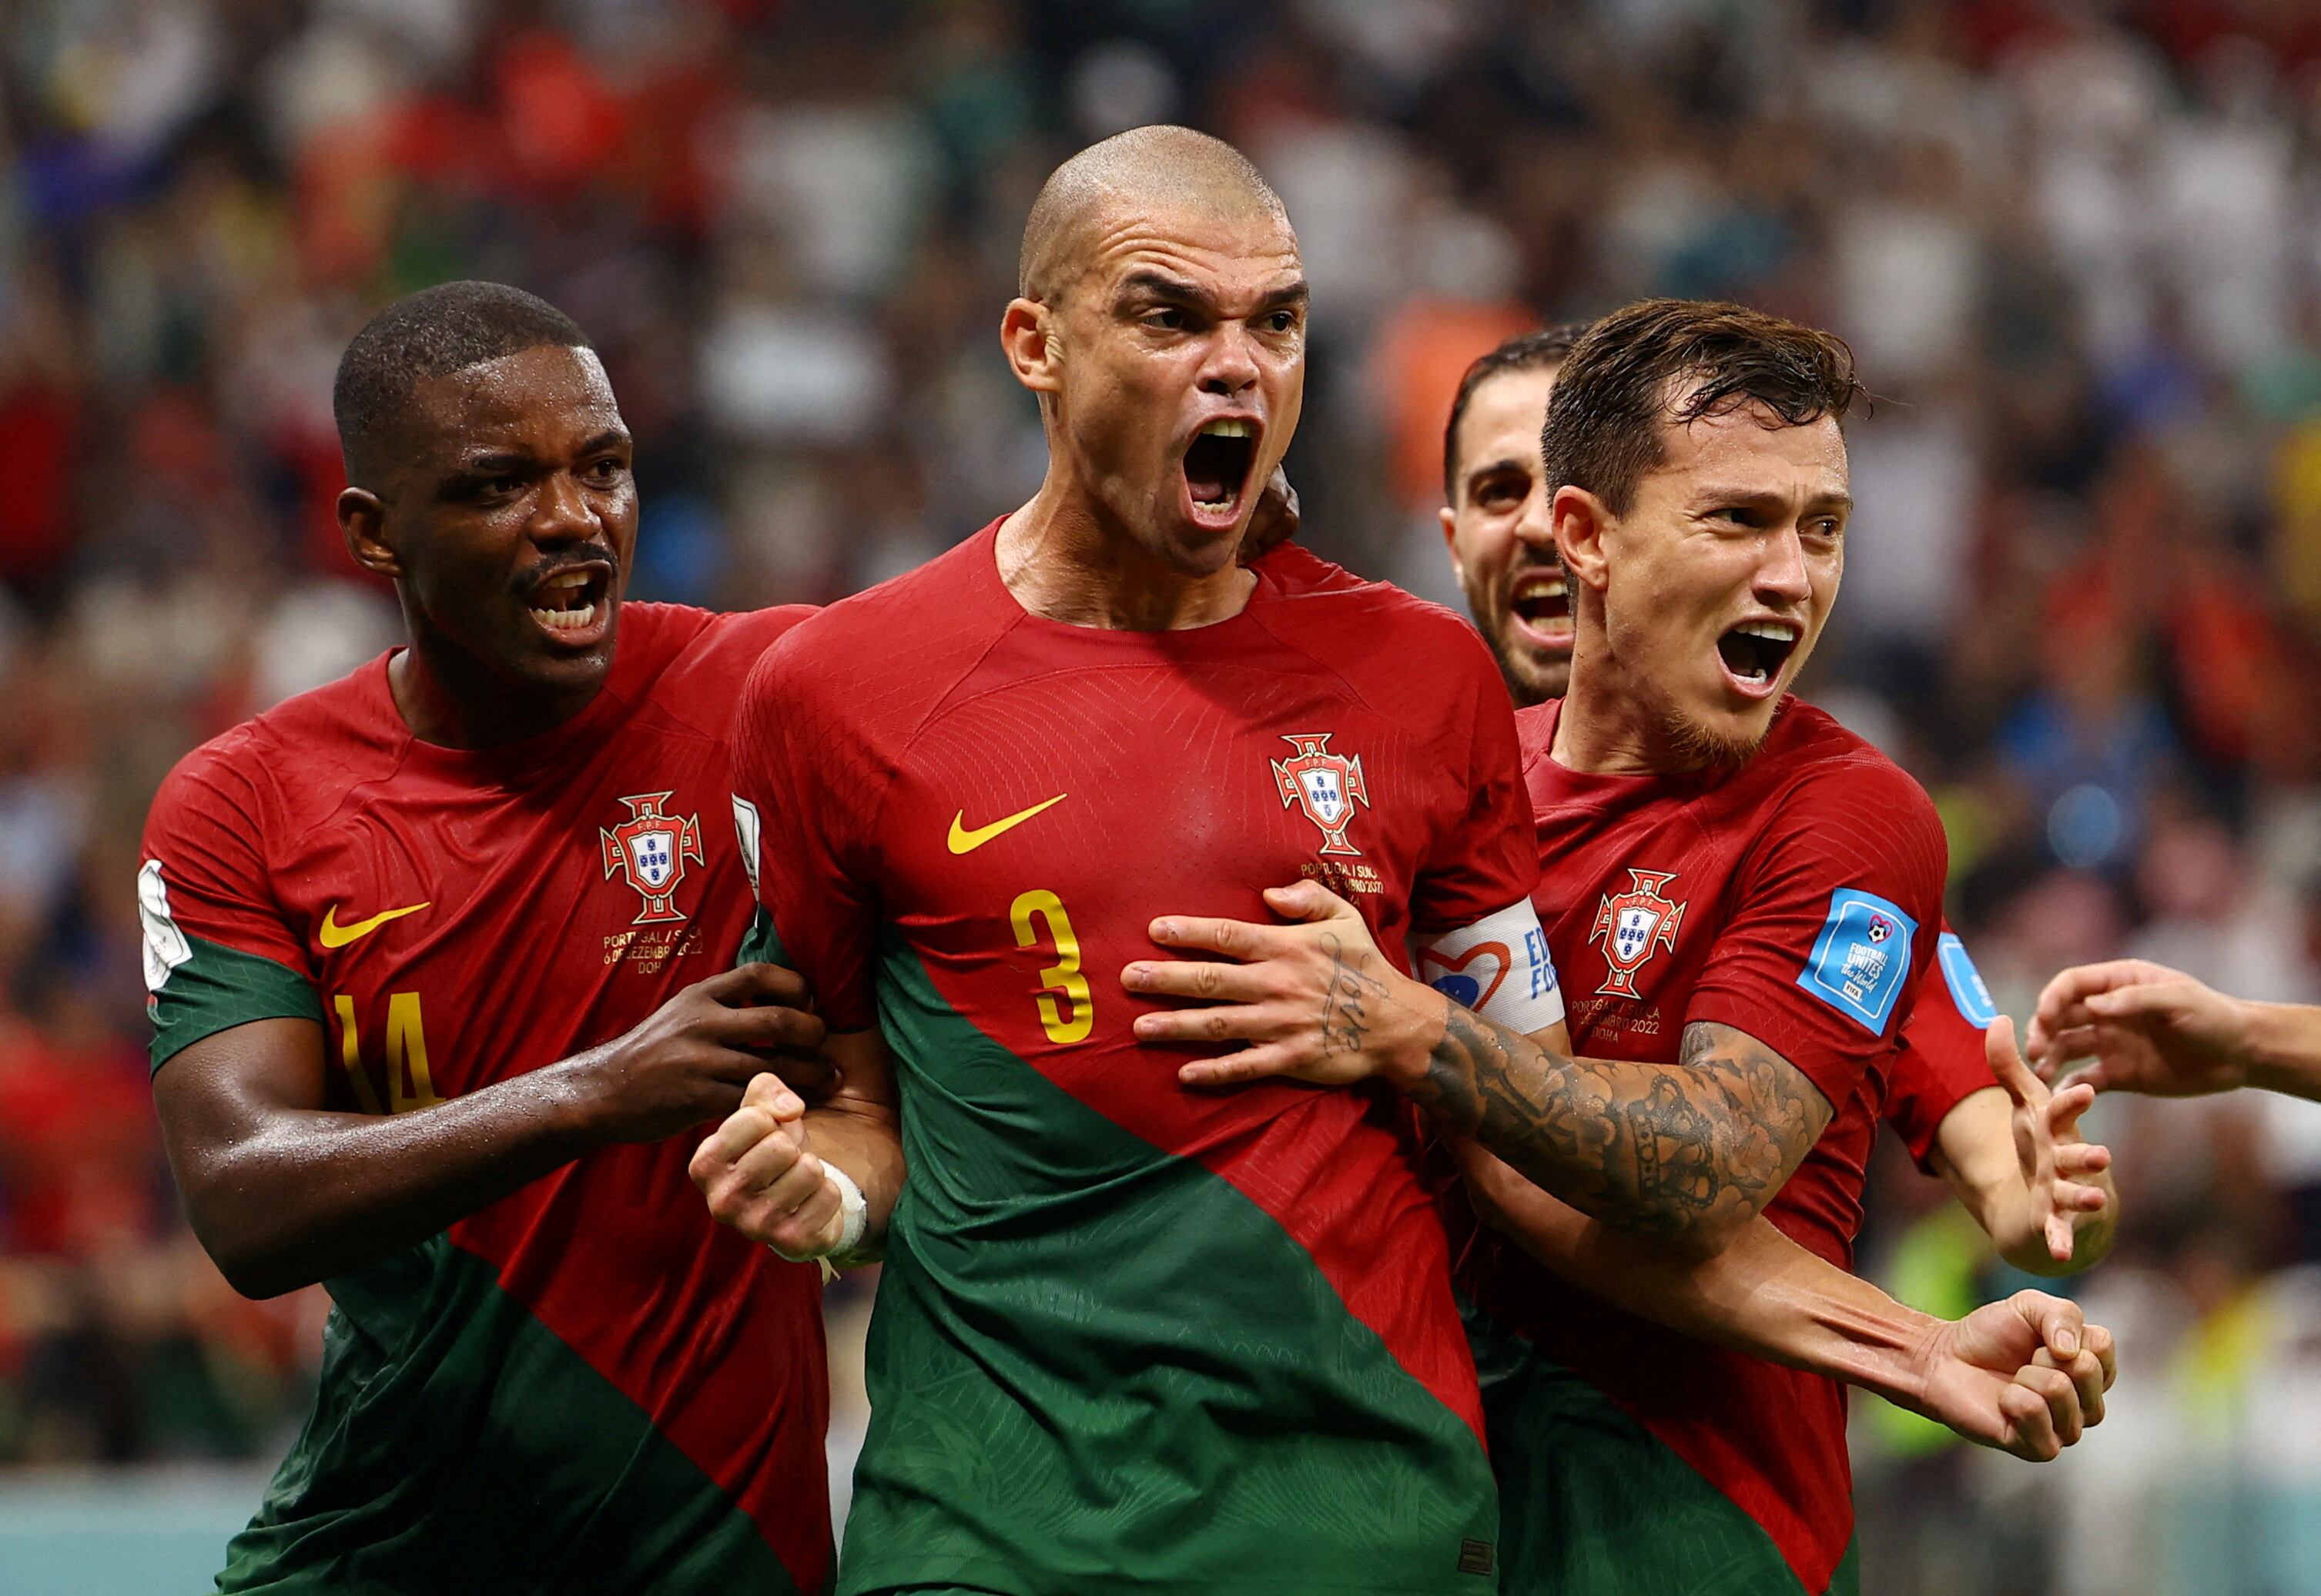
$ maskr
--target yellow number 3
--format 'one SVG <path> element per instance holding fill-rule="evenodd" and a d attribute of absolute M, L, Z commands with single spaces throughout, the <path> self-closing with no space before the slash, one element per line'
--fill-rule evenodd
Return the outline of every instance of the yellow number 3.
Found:
<path fill-rule="evenodd" d="M 1043 920 L 1057 953 L 1057 961 L 1042 971 L 1042 993 L 1035 999 L 1044 1031 L 1051 1042 L 1069 1045 L 1086 1040 L 1093 1028 L 1093 1010 L 1089 984 L 1081 971 L 1080 949 L 1068 913 L 1055 893 L 1042 889 L 1020 893 L 1011 907 L 1011 919 L 1018 948 L 1032 948 L 1041 939 L 1033 917 Z M 1060 993 L 1071 1007 L 1069 1020 L 1052 993 Z"/>

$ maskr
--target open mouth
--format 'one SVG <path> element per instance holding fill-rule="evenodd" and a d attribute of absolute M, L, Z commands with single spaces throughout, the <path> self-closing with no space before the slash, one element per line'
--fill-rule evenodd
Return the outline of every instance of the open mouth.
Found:
<path fill-rule="evenodd" d="M 1717 640 L 1717 653 L 1729 678 L 1749 696 L 1761 696 L 1771 690 L 1798 645 L 1802 630 L 1794 622 L 1784 621 L 1756 621 L 1740 624 L 1724 632 Z"/>
<path fill-rule="evenodd" d="M 535 584 L 526 602 L 530 614 L 546 631 L 562 640 L 584 641 L 596 632 L 608 613 L 609 572 L 600 565 L 560 568 Z"/>
<path fill-rule="evenodd" d="M 1183 470 L 1195 520 L 1208 528 L 1231 527 L 1239 520 L 1257 449 L 1261 427 L 1253 419 L 1219 418 L 1205 423 L 1188 446 L 1183 458 Z"/>
<path fill-rule="evenodd" d="M 1568 586 L 1561 569 L 1533 570 L 1516 577 L 1509 591 L 1509 612 L 1525 639 L 1534 646 L 1569 652 L 1573 632 Z"/>

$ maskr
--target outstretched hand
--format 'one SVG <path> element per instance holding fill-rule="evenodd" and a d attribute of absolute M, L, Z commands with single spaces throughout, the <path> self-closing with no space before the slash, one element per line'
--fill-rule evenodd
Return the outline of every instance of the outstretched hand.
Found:
<path fill-rule="evenodd" d="M 2030 1052 L 2048 1079 L 2074 1061 L 2093 1060 L 2069 1075 L 2067 1084 L 2083 1084 L 2097 1091 L 2129 1091 L 2165 1096 L 2198 1095 L 2235 1089 L 2247 1084 L 2251 1059 L 2244 1005 L 2189 975 L 2149 961 L 2126 959 L 2075 967 L 2058 974 L 2042 993 L 2029 1033 Z"/>
<path fill-rule="evenodd" d="M 2102 1214 L 2110 1202 L 2109 1192 L 2080 1178 L 2098 1174 L 2112 1163 L 2108 1148 L 2084 1141 L 2078 1121 L 2095 1099 L 2095 1087 L 2080 1082 L 2051 1091 L 2028 1067 L 2016 1047 L 2013 1020 L 2001 1015 L 1986 1030 L 1986 1056 L 1993 1075 L 2012 1102 L 2011 1120 L 2019 1171 L 2049 1254 L 2059 1264 L 2072 1260 L 2079 1216 Z"/>
<path fill-rule="evenodd" d="M 1160 946 L 1219 956 L 1218 959 L 1140 960 L 1123 969 L 1123 985 L 1138 995 L 1197 999 L 1207 1004 L 1139 1015 L 1133 1028 L 1140 1041 L 1209 1045 L 1245 1042 L 1241 1050 L 1185 1063 L 1178 1075 L 1188 1085 L 1217 1087 L 1281 1075 L 1323 1085 L 1344 1085 L 1378 1073 L 1397 1056 L 1397 1045 L 1425 1032 L 1428 998 L 1434 1000 L 1434 1029 L 1441 1029 L 1442 999 L 1389 966 L 1356 909 L 1315 882 L 1302 881 L 1265 892 L 1265 903 L 1288 923 L 1269 925 L 1224 919 L 1169 916 L 1153 920 L 1149 934 Z"/>
<path fill-rule="evenodd" d="M 1969 1439 L 2031 1461 L 2050 1461 L 2104 1416 L 2104 1396 L 2117 1374 L 2112 1334 L 2101 1326 L 2086 1324 L 2077 1304 L 2037 1291 L 2025 1291 L 1942 1326 L 1925 1348 L 1919 1400 L 1906 1403 Z"/>

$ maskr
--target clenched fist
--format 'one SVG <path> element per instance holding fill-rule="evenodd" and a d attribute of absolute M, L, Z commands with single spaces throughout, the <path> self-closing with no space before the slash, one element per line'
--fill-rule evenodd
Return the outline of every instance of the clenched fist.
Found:
<path fill-rule="evenodd" d="M 809 1147 L 804 1102 L 775 1075 L 760 1074 L 749 1084 L 741 1104 L 696 1150 L 688 1169 L 715 1218 L 794 1262 L 824 1257 L 840 1248 L 846 1223 L 840 1187 Z"/>

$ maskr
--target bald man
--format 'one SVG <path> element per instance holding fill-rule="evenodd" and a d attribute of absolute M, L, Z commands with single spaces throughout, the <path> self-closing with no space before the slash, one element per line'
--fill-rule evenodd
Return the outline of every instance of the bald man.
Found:
<path fill-rule="evenodd" d="M 1148 128 L 1104 141 L 1060 168 L 1033 207 L 1002 349 L 1042 411 L 1050 463 L 1038 495 L 931 564 L 814 616 L 758 665 L 738 712 L 736 793 L 763 828 L 754 863 L 781 957 L 807 978 L 850 1092 L 898 1110 L 910 1179 L 898 1194 L 802 1121 L 797 1099 L 769 1076 L 694 1161 L 717 1217 L 796 1256 L 885 1254 L 867 1372 L 874 1407 L 841 1558 L 840 1591 L 1488 1592 L 1496 1584 L 1497 1505 L 1443 1231 L 1383 1094 L 1274 1087 L 1240 1095 L 1185 1092 L 1172 1067 L 1211 1050 L 1140 1047 L 1132 1022 L 1156 1007 L 1115 980 L 1163 910 L 1256 915 L 1259 884 L 1304 873 L 1358 902 L 1381 942 L 1457 957 L 1483 939 L 1542 948 L 1527 899 L 1536 873 L 1507 703 L 1488 651 L 1455 617 L 1289 549 L 1237 566 L 1257 495 L 1291 440 L 1303 398 L 1307 286 L 1282 204 L 1235 150 L 1186 129 Z M 1506 1022 L 1533 1030 L 1555 998 L 1546 970 L 1525 965 L 1502 984 Z"/>

